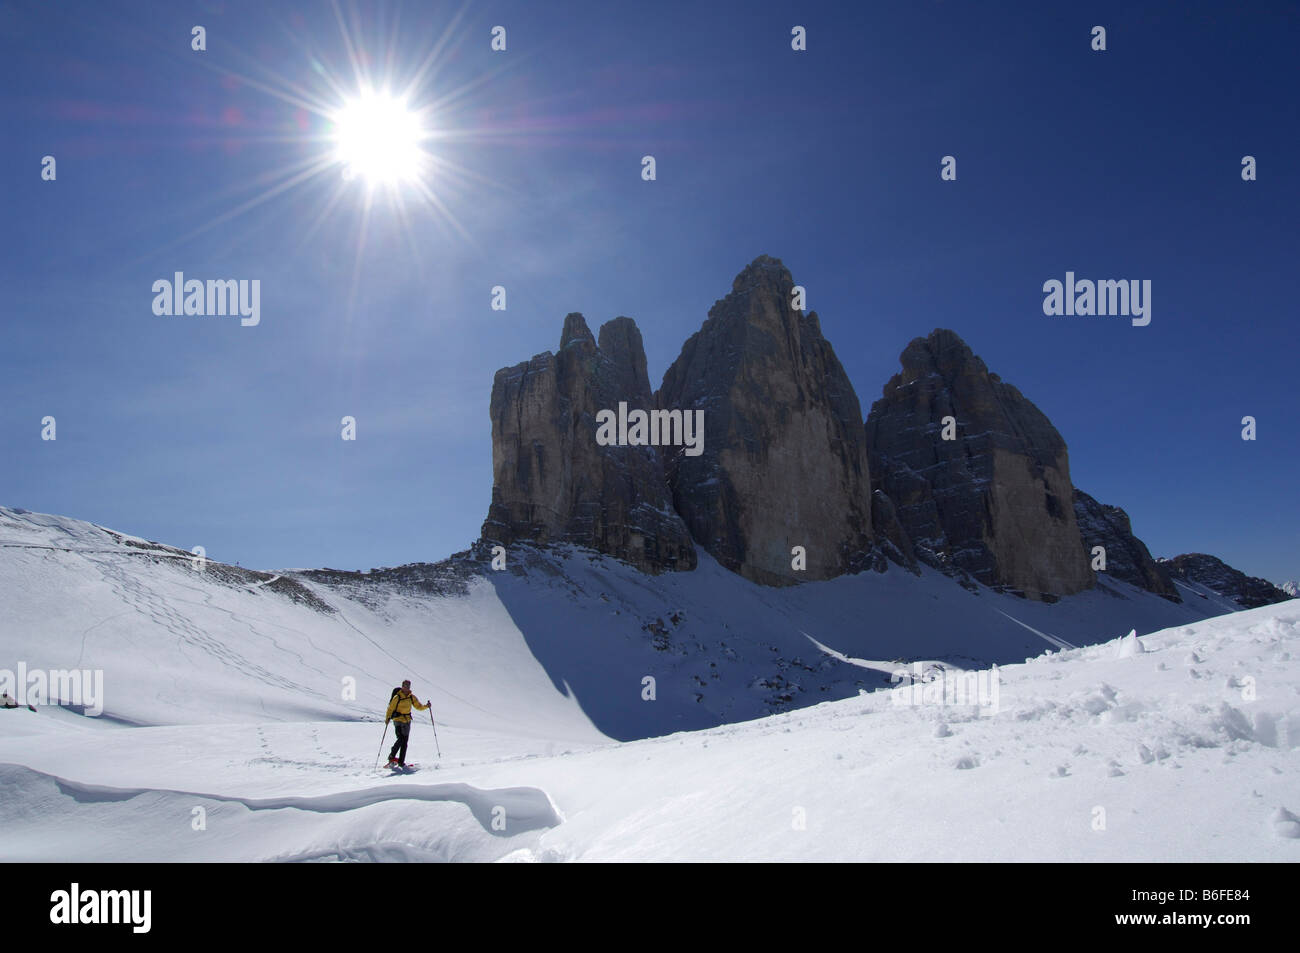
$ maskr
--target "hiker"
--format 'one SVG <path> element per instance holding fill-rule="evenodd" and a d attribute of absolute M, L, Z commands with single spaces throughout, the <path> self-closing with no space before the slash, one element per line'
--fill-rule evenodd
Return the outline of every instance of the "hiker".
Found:
<path fill-rule="evenodd" d="M 394 690 L 386 715 L 385 724 L 393 721 L 396 738 L 388 759 L 388 766 L 406 767 L 405 761 L 410 731 L 412 706 L 420 710 L 428 710 L 430 705 L 422 703 L 411 691 L 409 680 L 404 680 L 400 688 Z"/>

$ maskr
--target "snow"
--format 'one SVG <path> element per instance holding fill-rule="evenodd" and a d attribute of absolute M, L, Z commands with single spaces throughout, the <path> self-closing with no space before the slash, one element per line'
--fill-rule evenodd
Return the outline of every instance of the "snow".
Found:
<path fill-rule="evenodd" d="M 1135 630 L 1131 630 L 1129 634 L 1119 641 L 1119 645 L 1117 655 L 1118 658 L 1126 658 L 1145 653 L 1145 648 L 1142 642 L 1137 636 Z"/>
<path fill-rule="evenodd" d="M 1200 583 L 1194 583 L 1175 578 L 1173 582 L 1181 597 L 1187 604 L 1203 603 L 1208 611 L 1218 614 L 1235 611 L 1241 608 L 1240 604 L 1228 596 L 1223 595 Z"/>
<path fill-rule="evenodd" d="M 464 595 L 428 595 L 364 581 L 332 587 L 283 571 L 328 610 L 271 587 L 268 573 L 246 574 L 251 584 L 192 569 L 185 558 L 77 521 L 0 509 L 0 666 L 103 669 L 105 714 L 97 719 L 55 706 L 0 711 L 0 860 L 334 861 L 939 860 L 1296 861 L 1300 843 L 1296 740 L 1300 738 L 1300 601 L 1209 618 L 1119 583 L 1048 606 L 982 590 L 974 595 L 940 574 L 891 571 L 772 591 L 739 580 L 702 554 L 699 572 L 650 577 L 588 552 L 514 553 L 508 572 L 473 575 Z M 410 755 L 422 771 L 394 778 L 373 769 L 385 727 L 376 719 L 392 685 L 406 677 L 436 706 L 439 759 L 429 721 L 414 720 Z M 997 670 L 998 706 L 907 704 L 909 688 L 889 687 L 902 659 L 941 674 Z M 781 681 L 789 703 L 751 685 Z M 657 699 L 642 700 L 644 675 L 657 679 Z M 344 678 L 355 678 L 356 700 L 344 696 Z"/>

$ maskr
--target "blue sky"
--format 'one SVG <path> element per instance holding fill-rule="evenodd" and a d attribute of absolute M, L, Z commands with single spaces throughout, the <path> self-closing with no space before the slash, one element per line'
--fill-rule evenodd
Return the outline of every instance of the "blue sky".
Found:
<path fill-rule="evenodd" d="M 363 186 L 334 170 L 269 196 L 293 165 L 327 152 L 328 121 L 268 91 L 294 89 L 327 102 L 356 86 L 336 17 L 327 3 L 0 3 L 0 91 L 6 134 L 0 156 L 0 278 L 6 293 L 0 367 L 0 504 L 79 517 L 247 566 L 364 568 L 441 558 L 476 539 L 492 490 L 489 400 L 493 371 L 557 346 L 564 314 L 581 310 L 592 327 L 626 313 L 644 334 L 653 386 L 742 266 L 761 253 L 781 258 L 804 287 L 867 412 L 911 338 L 948 326 L 1049 416 L 1067 441 L 1075 485 L 1125 510 L 1156 556 L 1203 550 L 1274 581 L 1300 577 L 1296 362 L 1298 6 L 1278 4 L 1155 3 L 651 4 L 339 4 L 349 37 L 376 75 L 404 80 L 445 40 L 413 100 L 430 105 L 439 137 L 428 144 L 447 170 L 429 184 L 443 204 L 376 202 L 363 233 Z M 1041 284 L 1070 270 L 1081 277 L 1151 279 L 1152 324 L 1138 329 L 1121 317 L 1045 317 Z M 233 318 L 154 316 L 152 283 L 178 270 L 190 277 L 261 279 L 261 325 L 245 329 Z M 941 156 L 957 157 L 957 182 L 939 181 Z M 1241 156 L 1257 156 L 1259 181 L 1241 181 Z M 792 25 L 807 27 L 808 51 L 790 50 Z M 507 287 L 508 311 L 491 311 L 489 290 Z M 1107 27 L 1107 52 L 1089 49 L 1094 24 Z M 341 416 L 357 418 L 358 440 L 340 440 Z M 507 51 L 490 51 L 490 29 L 506 26 Z M 656 156 L 658 180 L 642 182 L 640 158 Z M 207 28 L 207 51 L 190 50 L 192 25 Z M 1258 418 L 1258 440 L 1239 438 L 1245 414 Z M 57 418 L 58 440 L 40 440 L 43 416 Z M 57 180 L 41 181 L 42 156 L 56 156 Z"/>

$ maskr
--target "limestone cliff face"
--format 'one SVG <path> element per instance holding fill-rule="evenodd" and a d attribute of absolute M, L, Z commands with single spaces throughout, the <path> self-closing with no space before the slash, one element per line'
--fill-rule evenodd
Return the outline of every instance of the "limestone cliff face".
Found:
<path fill-rule="evenodd" d="M 730 294 L 715 303 L 701 329 L 687 340 L 655 397 L 659 409 L 703 410 L 704 446 L 699 457 L 676 452 L 665 459 L 674 504 L 696 541 L 723 565 L 756 582 L 773 586 L 831 577 L 875 565 L 880 557 L 873 547 L 871 484 L 859 400 L 813 313 L 804 314 L 792 308 L 793 277 L 780 261 L 763 255 L 737 275 Z M 791 571 L 791 551 L 801 545 L 807 553 L 807 571 Z"/>
<path fill-rule="evenodd" d="M 1144 543 L 1133 535 L 1128 515 L 1122 508 L 1102 504 L 1084 492 L 1074 489 L 1074 508 L 1086 557 L 1090 563 L 1093 546 L 1104 546 L 1106 561 L 1105 574 L 1160 595 L 1174 602 L 1182 602 L 1166 569 L 1155 561 Z"/>
<path fill-rule="evenodd" d="M 892 560 L 915 574 L 920 574 L 914 548 L 908 535 L 898 518 L 897 510 L 892 501 L 881 489 L 875 489 L 872 498 L 872 521 L 881 549 Z"/>
<path fill-rule="evenodd" d="M 1177 601 L 1170 575 L 1132 534 L 1126 513 L 1073 490 L 1065 442 L 1045 416 L 1015 388 L 1003 382 L 950 330 L 913 340 L 902 353 L 902 370 L 889 381 L 863 426 L 859 400 L 816 317 L 792 307 L 793 277 L 779 260 L 762 255 L 741 272 L 652 392 L 640 333 L 631 318 L 617 318 L 600 327 L 598 342 L 579 313 L 566 317 L 559 350 L 497 372 L 491 398 L 494 486 L 483 542 L 572 542 L 615 556 L 649 572 L 694 569 L 698 545 L 732 570 L 760 584 L 781 586 L 884 566 L 885 557 L 916 572 L 920 561 L 939 567 L 972 588 L 976 582 L 1046 600 L 1091 588 L 1090 549 L 1106 546 L 1109 573 Z M 621 443 L 598 442 L 601 412 L 631 410 L 702 416 L 702 445 L 645 445 L 620 428 Z M 795 546 L 806 554 L 803 572 L 791 566 Z M 945 417 L 955 418 L 952 439 L 945 439 Z"/>
<path fill-rule="evenodd" d="M 991 586 L 1022 592 L 1031 599 L 1050 599 L 1091 588 L 1095 580 L 1082 547 L 1075 515 L 1066 444 L 1047 418 L 1015 388 L 1003 382 L 950 330 L 937 330 L 927 337 L 914 339 L 901 354 L 902 371 L 890 380 L 868 416 L 865 428 L 876 485 L 890 497 L 920 559 Z M 944 417 L 955 417 L 955 440 L 944 439 Z"/>
<path fill-rule="evenodd" d="M 485 542 L 507 544 L 518 540 L 576 543 L 617 557 L 648 572 L 695 568 L 695 549 L 686 526 L 672 509 L 660 448 L 645 446 L 602 446 L 597 443 L 597 413 L 625 401 L 631 408 L 653 407 L 641 335 L 632 320 L 621 316 L 601 326 L 599 345 L 579 313 L 566 316 L 558 354 L 547 352 L 495 374 L 491 400 L 494 484 L 490 509 L 481 533 Z"/>

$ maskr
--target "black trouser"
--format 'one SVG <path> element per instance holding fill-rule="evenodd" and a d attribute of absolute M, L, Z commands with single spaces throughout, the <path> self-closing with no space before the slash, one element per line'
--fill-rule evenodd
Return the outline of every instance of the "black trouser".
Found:
<path fill-rule="evenodd" d="M 396 739 L 389 756 L 390 761 L 395 759 L 404 764 L 406 756 L 411 724 L 409 720 L 404 722 L 398 721 L 393 721 Z"/>

